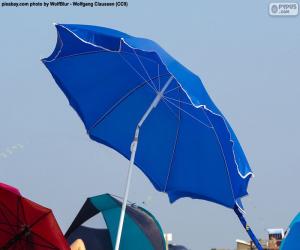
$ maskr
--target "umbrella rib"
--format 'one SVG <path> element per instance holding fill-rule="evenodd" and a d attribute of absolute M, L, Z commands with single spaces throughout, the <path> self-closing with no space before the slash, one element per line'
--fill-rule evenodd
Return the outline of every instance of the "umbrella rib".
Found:
<path fill-rule="evenodd" d="M 185 104 L 188 105 L 193 106 L 193 104 L 179 100 L 175 99 L 170 97 L 164 96 L 165 98 L 170 100 L 173 101 L 177 102 L 181 104 Z"/>
<path fill-rule="evenodd" d="M 156 89 L 155 86 L 154 82 L 152 80 L 147 70 L 146 69 L 146 68 L 142 62 L 140 58 L 136 52 L 135 49 L 132 48 L 132 49 L 134 52 L 134 53 L 138 60 L 145 72 L 152 84 L 156 91 L 156 92 L 160 91 Z"/>
<path fill-rule="evenodd" d="M 7 226 L 11 227 L 18 228 L 18 225 L 15 225 L 3 222 L 0 222 L 0 226 Z M 12 232 L 10 233 L 14 233 L 16 232 Z M 0 230 L 1 230 L 1 229 L 0 228 Z"/>
<path fill-rule="evenodd" d="M 17 205 L 17 225 L 19 225 L 19 208 L 20 204 L 18 203 L 20 203 L 18 198 Z"/>
<path fill-rule="evenodd" d="M 165 104 L 170 111 L 176 118 L 178 120 L 179 119 L 178 116 L 170 106 L 166 100 L 162 97 L 162 99 L 161 99 Z"/>
<path fill-rule="evenodd" d="M 27 221 L 25 212 L 23 204 L 21 201 L 22 201 L 22 197 L 20 197 L 20 205 L 23 215 L 25 223 L 26 225 L 27 223 Z"/>
<path fill-rule="evenodd" d="M 236 201 L 234 200 L 236 200 L 233 190 L 231 179 L 229 173 L 228 165 L 226 159 L 220 140 L 212 123 L 210 119 L 207 115 L 205 111 L 203 109 L 202 107 L 202 109 L 205 115 L 209 121 L 211 125 L 214 132 L 216 138 L 218 142 L 218 144 L 221 150 L 223 158 L 225 165 L 226 171 L 230 185 L 232 194 L 234 201 L 235 203 Z"/>
<path fill-rule="evenodd" d="M 13 249 L 17 250 L 15 249 L 17 249 L 17 245 L 15 244 L 13 247 Z M 22 247 L 22 249 L 23 249 L 23 248 Z"/>
<path fill-rule="evenodd" d="M 166 192 L 167 187 L 171 171 L 172 165 L 173 167 L 175 152 L 177 147 L 179 136 L 180 127 L 181 117 L 181 109 L 178 109 L 179 113 L 178 115 L 177 128 L 175 140 L 173 148 L 172 155 L 170 160 L 168 172 L 166 181 L 164 189 L 164 192 Z M 181 103 L 178 104 L 181 105 Z M 179 93 L 180 95 L 180 92 Z"/>
<path fill-rule="evenodd" d="M 185 110 L 177 105 L 178 104 L 173 103 L 171 100 L 164 98 L 165 100 L 174 106 L 179 109 L 186 114 L 192 118 L 196 121 L 207 127 L 211 129 L 213 127 L 209 126 L 197 118 L 196 117 Z"/>
<path fill-rule="evenodd" d="M 33 242 L 35 241 L 31 241 L 27 239 L 26 240 L 26 241 L 34 244 L 35 245 L 51 249 L 59 249 L 49 241 L 44 238 L 36 233 L 35 232 L 31 232 L 31 234 L 45 242 L 45 244 L 39 243 Z M 47 244 L 49 245 L 46 245 Z"/>
<path fill-rule="evenodd" d="M 10 235 L 14 233 L 8 231 L 1 228 L 0 227 L 0 231 L 6 233 Z M 4 225 L 6 225 L 5 223 Z"/>
<path fill-rule="evenodd" d="M 45 213 L 42 215 L 34 222 L 29 226 L 30 230 L 32 228 L 42 220 L 50 214 L 51 214 L 51 210 L 49 211 L 46 213 Z"/>
<path fill-rule="evenodd" d="M 17 204 L 17 226 L 19 226 L 20 221 L 21 221 L 19 216 L 21 203 L 21 195 L 18 199 Z M 23 213 L 24 217 L 25 219 L 25 216 Z"/>
<path fill-rule="evenodd" d="M 29 226 L 30 230 L 31 229 L 43 219 L 49 215 L 50 213 L 51 215 L 51 211 L 48 211 L 48 212 L 39 217 L 36 221 Z M 32 231 L 30 232 L 35 235 L 37 237 L 41 239 L 53 247 L 47 247 L 50 249 L 57 249 L 52 243 L 44 239 L 44 238 L 37 234 Z M 35 244 L 37 245 L 36 242 Z"/>
<path fill-rule="evenodd" d="M 158 84 L 159 84 L 158 89 L 159 93 L 161 90 L 161 82 L 159 77 L 158 79 Z M 160 74 L 160 64 L 157 64 L 158 69 L 157 74 L 158 77 Z"/>
<path fill-rule="evenodd" d="M 14 233 L 15 233 L 17 232 L 9 222 L 9 221 L 6 215 L 2 209 L 2 207 L 5 207 L 6 211 L 8 211 L 12 216 L 16 218 L 16 216 L 9 210 L 11 209 L 8 209 L 2 202 L 0 205 L 0 211 L 2 214 L 4 218 L 8 224 L 10 228 L 11 228 Z"/>
<path fill-rule="evenodd" d="M 154 87 L 156 86 L 152 86 L 152 84 L 148 81 L 150 80 L 145 79 L 132 64 L 126 59 L 124 57 L 120 52 L 119 54 L 120 56 L 129 67 L 133 69 L 135 73 L 151 87 L 156 94 L 159 91 Z"/>
<path fill-rule="evenodd" d="M 180 88 L 182 87 L 178 84 L 177 86 L 165 92 L 164 95 L 165 95 L 179 88 Z"/>
<path fill-rule="evenodd" d="M 127 54 L 135 55 L 135 53 L 126 52 L 122 51 L 111 51 L 102 50 L 98 51 L 92 51 L 81 53 L 74 54 L 60 57 L 59 58 L 55 58 L 55 60 L 63 59 L 77 56 L 81 56 L 85 55 L 101 53 L 116 53 L 118 54 L 125 60 L 122 55 L 122 53 Z M 146 81 L 146 79 L 130 64 L 126 59 L 127 64 L 129 64 L 136 72 L 142 79 Z M 157 62 L 146 57 L 142 56 L 139 56 L 145 58 L 145 60 L 147 60 L 154 63 L 158 63 Z M 149 84 L 153 89 L 155 92 L 159 92 L 158 91 L 155 87 L 155 85 L 153 86 L 150 84 Z M 147 73 L 147 72 L 145 73 L 149 76 Z M 45 60 L 46 61 L 48 62 L 49 61 Z M 143 65 L 142 67 L 144 67 Z M 150 80 L 150 77 L 149 78 Z"/>
<path fill-rule="evenodd" d="M 70 58 L 78 56 L 82 56 L 91 54 L 106 53 L 119 53 L 130 54 L 134 55 L 134 53 L 131 53 L 127 51 L 111 51 L 101 50 L 98 50 L 94 51 L 90 51 L 86 52 L 78 53 L 73 54 L 59 57 L 60 58 L 55 58 L 54 60 L 48 61 L 45 59 L 42 60 L 46 62 L 51 62 L 55 60 L 66 59 L 66 58 Z M 144 56 L 140 56 L 151 62 L 156 63 L 157 63 L 156 61 Z"/>
<path fill-rule="evenodd" d="M 87 132 L 90 133 L 90 131 L 94 128 L 101 122 L 116 108 L 126 99 L 137 90 L 140 88 L 141 88 L 147 84 L 147 81 L 146 81 L 136 86 L 132 89 L 130 90 L 123 96 L 119 99 L 99 118 L 96 121 L 88 130 Z M 167 76 L 168 74 L 158 76 L 160 77 Z M 157 77 L 152 78 L 154 79 L 159 78 Z"/>

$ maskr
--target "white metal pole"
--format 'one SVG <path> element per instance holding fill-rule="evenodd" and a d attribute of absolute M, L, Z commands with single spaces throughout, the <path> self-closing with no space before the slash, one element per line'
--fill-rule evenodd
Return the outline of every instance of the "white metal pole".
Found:
<path fill-rule="evenodd" d="M 160 92 L 157 93 L 157 95 L 145 113 L 136 127 L 134 139 L 131 145 L 131 149 L 130 166 L 129 165 L 127 180 L 125 192 L 120 217 L 117 235 L 115 247 L 114 250 L 119 250 L 122 232 L 124 221 L 125 214 L 128 198 L 133 167 L 135 159 L 136 152 L 138 144 L 139 131 L 144 122 L 151 112 L 157 105 L 161 99 L 164 93 L 167 88 L 171 83 L 174 78 L 175 77 L 171 76 L 163 87 Z"/>

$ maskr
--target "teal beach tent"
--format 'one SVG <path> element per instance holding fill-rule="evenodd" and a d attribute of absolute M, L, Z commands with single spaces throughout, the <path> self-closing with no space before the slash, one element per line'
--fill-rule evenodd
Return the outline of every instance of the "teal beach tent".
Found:
<path fill-rule="evenodd" d="M 300 213 L 298 213 L 298 215 L 294 218 L 289 227 L 285 237 L 281 244 L 280 249 L 281 250 L 299 250 L 300 248 Z"/>
<path fill-rule="evenodd" d="M 166 245 L 162 230 L 158 222 L 152 214 L 143 208 L 135 205 L 127 204 L 126 212 L 124 220 L 124 229 L 120 244 L 120 250 L 166 250 Z M 104 194 L 94 197 L 88 198 L 68 230 L 65 235 L 67 239 L 79 228 L 82 233 L 93 233 L 94 230 L 82 227 L 81 225 L 94 216 L 101 213 L 105 221 L 109 233 L 105 237 L 105 232 L 96 231 L 95 235 L 99 234 L 98 238 L 103 237 L 105 239 L 109 238 L 111 244 L 107 245 L 103 250 L 110 250 L 109 246 L 115 247 L 115 243 L 122 204 L 118 199 L 108 194 Z M 91 247 L 91 250 L 98 249 L 102 250 L 101 246 L 99 245 Z M 84 239 L 85 235 L 77 235 L 77 237 Z"/>

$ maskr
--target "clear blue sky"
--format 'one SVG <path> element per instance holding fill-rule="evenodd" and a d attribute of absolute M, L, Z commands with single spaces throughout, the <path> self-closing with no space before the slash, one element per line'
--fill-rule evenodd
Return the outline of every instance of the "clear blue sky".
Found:
<path fill-rule="evenodd" d="M 209 93 L 234 128 L 256 176 L 249 186 L 250 196 L 244 199 L 249 222 L 260 237 L 266 237 L 265 229 L 269 227 L 286 227 L 292 218 L 300 209 L 299 189 L 300 161 L 299 147 L 300 133 L 299 102 L 300 88 L 300 17 L 269 17 L 268 12 L 268 1 L 191 1 L 129 0 L 129 8 L 27 8 L 0 8 L 0 56 L 0 181 L 15 185 L 28 197 L 53 209 L 63 230 L 67 229 L 86 197 L 107 192 L 122 195 L 128 162 L 114 151 L 94 142 L 90 141 L 81 122 L 39 59 L 49 55 L 55 45 L 56 33 L 53 23 L 78 23 L 98 25 L 118 29 L 134 35 L 148 37 L 158 42 L 175 57 L 201 77 Z M 231 210 L 205 201 L 183 199 L 170 206 L 166 195 L 156 192 L 147 179 L 135 168 L 130 196 L 130 200 L 140 204 L 146 200 L 146 207 L 156 215 L 166 232 L 172 232 L 176 243 L 184 244 L 195 250 L 222 247 L 233 248 L 236 238 L 249 239 Z M 23 149 L 15 149 L 6 158 L 1 155 L 7 148 L 19 144 L 23 145 Z"/>

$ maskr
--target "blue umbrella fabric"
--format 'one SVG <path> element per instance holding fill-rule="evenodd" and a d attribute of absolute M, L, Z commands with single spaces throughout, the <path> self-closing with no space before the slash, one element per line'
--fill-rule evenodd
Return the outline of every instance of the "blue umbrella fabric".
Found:
<path fill-rule="evenodd" d="M 290 225 L 288 229 L 285 237 L 280 246 L 280 250 L 299 250 L 300 248 L 300 213 L 298 213 L 298 214 L 293 220 Z"/>
<path fill-rule="evenodd" d="M 241 198 L 247 195 L 247 186 L 252 173 L 244 153 L 238 140 L 230 125 L 208 95 L 199 77 L 182 65 L 156 43 L 148 39 L 135 37 L 112 29 L 87 25 L 57 24 L 56 28 L 58 33 L 57 43 L 53 52 L 49 57 L 42 60 L 52 75 L 58 85 L 67 97 L 70 104 L 80 116 L 91 139 L 111 147 L 128 159 L 131 159 L 133 137 L 137 141 L 137 132 L 140 128 L 139 139 L 139 146 L 132 160 L 143 172 L 158 191 L 167 193 L 171 203 L 182 197 L 208 200 L 230 208 L 238 207 L 242 209 Z M 150 105 L 153 108 L 151 112 L 147 112 Z M 158 96 L 158 101 L 152 104 Z"/>

